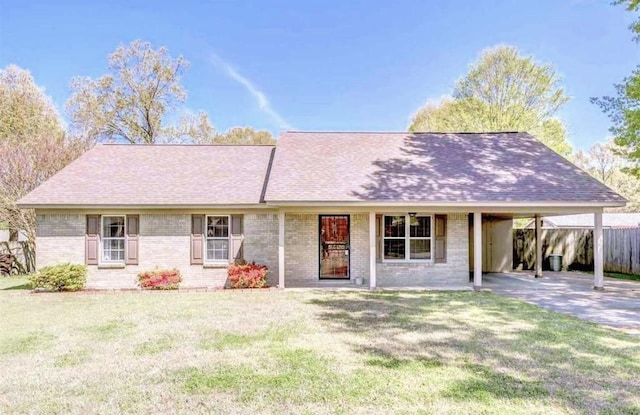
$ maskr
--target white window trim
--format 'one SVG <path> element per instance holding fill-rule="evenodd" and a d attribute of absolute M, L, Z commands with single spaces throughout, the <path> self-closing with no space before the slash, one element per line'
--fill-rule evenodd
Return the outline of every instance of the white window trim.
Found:
<path fill-rule="evenodd" d="M 210 215 L 205 215 L 204 227 L 203 234 L 204 235 L 203 252 L 204 264 L 227 264 L 230 262 L 229 257 L 231 254 L 231 225 L 232 227 L 231 219 L 232 221 L 231 215 L 219 214 L 212 214 Z M 207 226 L 209 217 L 227 217 L 228 231 L 228 235 L 226 238 L 222 237 L 209 237 L 207 234 Z M 207 245 L 208 240 L 225 240 L 225 238 L 228 242 L 228 258 L 223 260 L 224 259 L 213 260 L 215 259 L 208 259 L 207 254 Z"/>
<path fill-rule="evenodd" d="M 126 215 L 114 214 L 109 214 L 107 215 L 100 215 L 100 233 L 99 231 L 100 239 L 100 258 L 99 265 L 106 264 L 126 264 L 127 248 L 127 219 Z M 124 236 L 115 238 L 111 237 L 106 238 L 108 240 L 117 240 L 122 239 L 124 242 L 124 258 L 121 260 L 105 260 L 104 255 L 104 241 L 105 237 L 103 236 L 104 228 L 104 217 L 120 217 L 124 218 Z"/>
<path fill-rule="evenodd" d="M 433 230 L 434 223 L 433 214 L 421 213 L 416 213 L 415 217 L 430 217 L 430 226 L 431 236 L 427 237 L 410 237 L 410 222 L 411 216 L 407 213 L 398 213 L 396 214 L 386 214 L 382 216 L 381 231 L 381 245 L 380 250 L 383 263 L 433 263 L 434 253 L 433 235 L 434 229 Z M 405 237 L 385 237 L 385 217 L 404 216 L 405 218 Z M 410 240 L 430 240 L 431 252 L 431 259 L 410 259 Z M 385 240 L 405 240 L 405 259 L 385 259 L 384 244 Z"/>

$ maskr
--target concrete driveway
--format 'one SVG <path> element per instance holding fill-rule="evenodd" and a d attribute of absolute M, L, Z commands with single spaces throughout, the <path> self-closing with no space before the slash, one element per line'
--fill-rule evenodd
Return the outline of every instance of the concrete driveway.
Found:
<path fill-rule="evenodd" d="M 605 278 L 605 291 L 593 291 L 593 275 L 574 272 L 545 272 L 542 279 L 535 279 L 532 272 L 514 272 L 499 274 L 483 274 L 483 288 L 499 294 L 518 299 L 549 309 L 573 315 L 579 318 L 625 331 L 633 334 L 640 335 L 640 282 L 636 282 L 609 278 Z"/>

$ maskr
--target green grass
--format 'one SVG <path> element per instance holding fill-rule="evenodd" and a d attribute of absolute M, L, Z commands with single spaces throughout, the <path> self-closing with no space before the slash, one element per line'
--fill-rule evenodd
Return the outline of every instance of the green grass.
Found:
<path fill-rule="evenodd" d="M 640 414 L 640 339 L 567 316 L 489 293 L 369 292 L 279 292 L 275 291 L 194 293 L 38 294 L 0 290 L 0 313 L 11 318 L 0 318 L 0 413 L 78 414 L 103 413 L 145 413 L 359 414 L 379 413 L 498 414 L 568 414 L 583 413 Z"/>
<path fill-rule="evenodd" d="M 0 276 L 0 290 L 30 290 L 31 288 L 28 279 L 28 275 L 13 275 L 11 276 Z"/>
<path fill-rule="evenodd" d="M 605 276 L 607 277 L 626 280 L 640 281 L 640 275 L 634 274 L 613 273 L 609 272 L 605 272 Z"/>
<path fill-rule="evenodd" d="M 624 280 L 639 281 L 640 281 L 640 275 L 636 274 L 615 273 L 613 272 L 604 272 L 604 276 L 606 277 Z M 585 275 L 593 275 L 593 271 L 580 271 L 580 274 Z"/>

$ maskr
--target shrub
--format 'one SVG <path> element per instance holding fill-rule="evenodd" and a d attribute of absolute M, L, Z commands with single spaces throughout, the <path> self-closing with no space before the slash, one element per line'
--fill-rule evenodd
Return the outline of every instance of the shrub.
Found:
<path fill-rule="evenodd" d="M 231 288 L 261 288 L 266 287 L 268 271 L 267 265 L 259 265 L 254 262 L 250 263 L 243 261 L 238 261 L 228 267 L 228 275 Z"/>
<path fill-rule="evenodd" d="M 164 290 L 177 289 L 179 286 L 182 279 L 180 271 L 176 269 L 154 269 L 154 270 L 142 272 L 138 274 L 138 283 L 142 289 L 153 289 Z"/>
<path fill-rule="evenodd" d="M 42 289 L 50 291 L 77 291 L 83 289 L 86 282 L 87 269 L 85 265 L 77 264 L 68 264 L 64 264 L 44 267 L 37 272 L 29 277 L 29 281 L 33 289 Z"/>

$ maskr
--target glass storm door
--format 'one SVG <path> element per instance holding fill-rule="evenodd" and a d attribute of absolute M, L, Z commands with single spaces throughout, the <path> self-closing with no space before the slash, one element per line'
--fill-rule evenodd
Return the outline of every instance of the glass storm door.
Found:
<path fill-rule="evenodd" d="M 320 279 L 349 279 L 349 215 L 320 215 Z"/>

